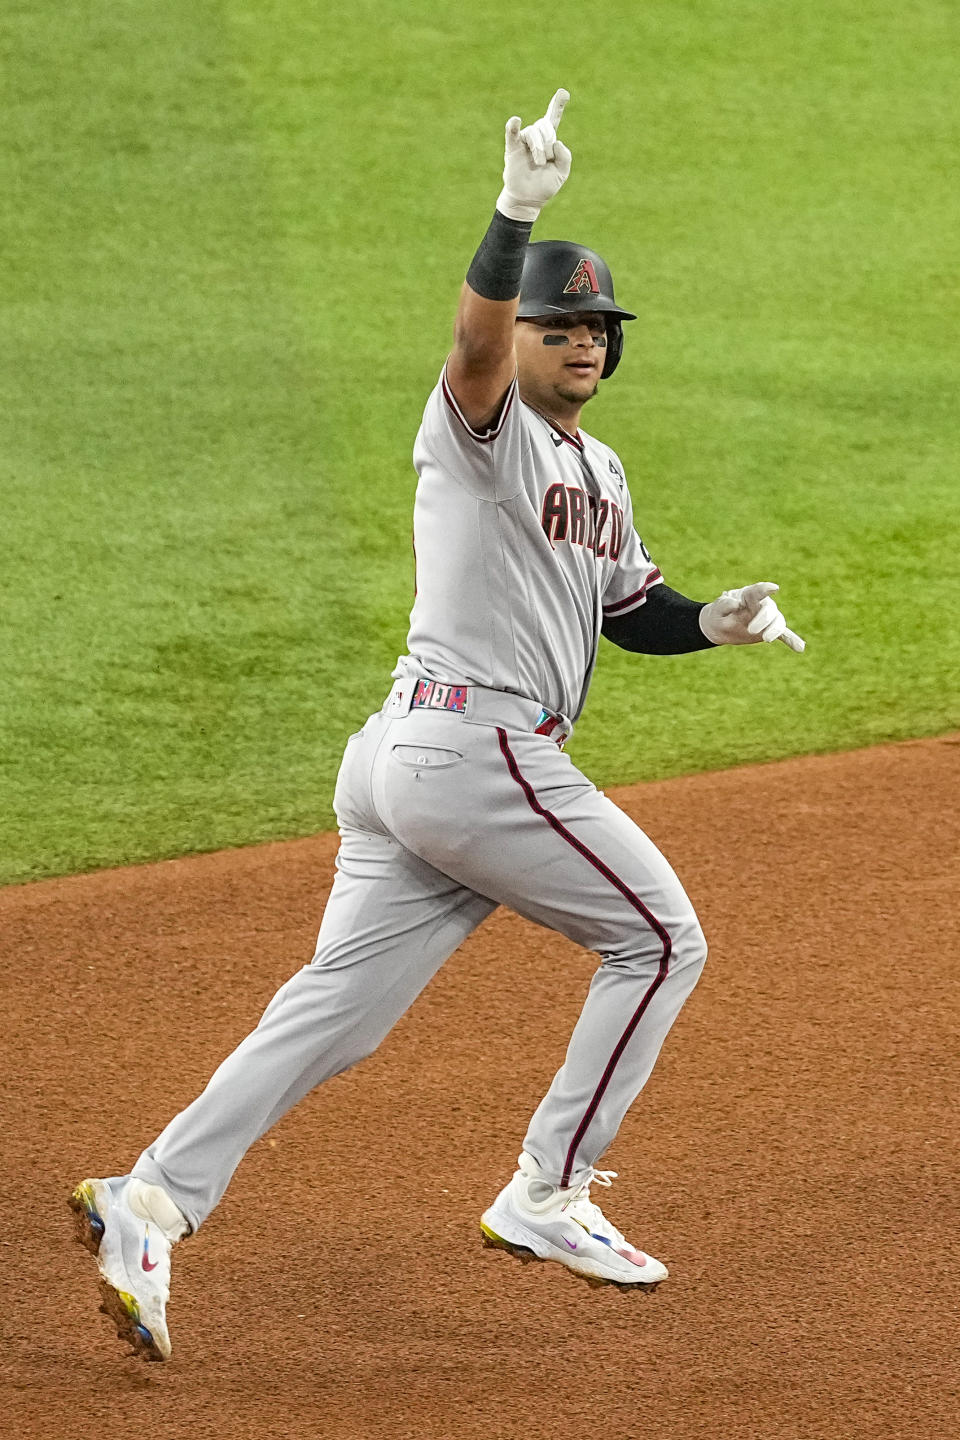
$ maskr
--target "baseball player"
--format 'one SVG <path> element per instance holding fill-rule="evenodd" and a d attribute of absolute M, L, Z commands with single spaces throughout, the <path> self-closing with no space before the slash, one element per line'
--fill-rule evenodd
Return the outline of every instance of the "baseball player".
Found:
<path fill-rule="evenodd" d="M 593 1283 L 650 1290 L 667 1276 L 667 1267 L 626 1239 L 591 1196 L 616 1174 L 596 1167 L 653 1067 L 663 1041 L 700 974 L 707 953 L 700 925 L 676 874 L 649 838 L 579 771 L 562 749 L 586 700 L 601 634 L 628 651 L 663 654 L 775 640 L 801 651 L 765 581 L 732 590 L 704 605 L 670 590 L 637 532 L 623 465 L 613 449 L 580 429 L 581 411 L 621 361 L 624 323 L 636 317 L 616 303 L 610 271 L 596 252 L 576 243 L 530 243 L 531 225 L 570 175 L 571 154 L 556 136 L 568 93 L 558 89 L 544 118 L 523 128 L 516 116 L 507 122 L 503 189 L 460 296 L 452 352 L 425 409 L 413 455 L 419 477 L 414 514 L 417 589 L 407 645 L 385 703 L 347 743 L 334 799 L 341 840 L 335 877 L 313 959 L 280 988 L 255 1029 L 219 1067 L 200 1096 L 169 1124 L 124 1176 L 82 1181 L 70 1197 L 81 1239 L 98 1258 L 104 1307 L 137 1353 L 155 1361 L 171 1355 L 166 1319 L 171 1247 L 211 1214 L 247 1148 L 311 1089 L 372 1053 L 449 955 L 501 903 L 595 951 L 601 957 L 564 1060 L 529 1124 L 516 1172 L 480 1219 L 484 1242 L 521 1257 L 556 1261 Z"/>

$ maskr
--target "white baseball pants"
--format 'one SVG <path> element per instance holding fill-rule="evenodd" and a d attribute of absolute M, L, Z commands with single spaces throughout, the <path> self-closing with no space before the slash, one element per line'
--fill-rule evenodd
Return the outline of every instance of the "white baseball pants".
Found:
<path fill-rule="evenodd" d="M 707 951 L 700 925 L 675 873 L 645 833 L 582 774 L 552 740 L 534 732 L 540 706 L 517 697 L 471 690 L 466 714 L 409 709 L 412 682 L 401 681 L 386 704 L 347 744 L 334 800 L 342 838 L 335 880 L 323 918 L 314 958 L 278 990 L 255 1029 L 219 1067 L 201 1095 L 169 1124 L 133 1167 L 135 1176 L 164 1186 L 195 1229 L 215 1207 L 248 1147 L 311 1089 L 372 1053 L 451 953 L 499 903 L 597 952 L 601 960 L 556 1078 L 531 1120 L 523 1146 L 557 1185 L 575 1183 L 606 1150 L 654 1064 L 664 1039 L 701 972 Z M 535 1015 L 524 1018 L 525 1036 L 537 1025 Z"/>

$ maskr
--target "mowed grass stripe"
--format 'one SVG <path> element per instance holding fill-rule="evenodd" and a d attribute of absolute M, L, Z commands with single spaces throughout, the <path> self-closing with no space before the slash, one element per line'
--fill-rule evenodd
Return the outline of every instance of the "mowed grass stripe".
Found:
<path fill-rule="evenodd" d="M 336 508 L 324 502 L 320 403 L 311 355 L 282 275 L 270 188 L 228 35 L 215 6 L 177 5 L 151 15 L 128 3 L 93 28 L 79 5 L 61 22 L 29 8 L 5 28 L 12 85 L 3 153 L 18 190 L 4 240 L 3 480 L 10 526 L 5 544 L 4 879 L 98 865 L 329 824 L 322 703 L 328 657 L 349 677 L 346 626 L 335 623 L 344 594 L 326 559 L 350 552 L 336 537 Z"/>

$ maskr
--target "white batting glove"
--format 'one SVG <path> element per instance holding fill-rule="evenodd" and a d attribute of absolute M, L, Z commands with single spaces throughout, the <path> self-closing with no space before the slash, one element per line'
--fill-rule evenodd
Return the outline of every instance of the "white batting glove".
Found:
<path fill-rule="evenodd" d="M 715 644 L 749 644 L 779 640 L 795 652 L 802 652 L 805 648 L 805 640 L 787 627 L 785 618 L 771 597 L 780 587 L 772 582 L 757 582 L 745 587 L 725 592 L 704 607 L 699 616 L 700 627 L 706 637 Z"/>
<path fill-rule="evenodd" d="M 506 123 L 503 186 L 496 208 L 507 217 L 519 221 L 535 222 L 543 206 L 559 191 L 570 172 L 572 158 L 569 149 L 557 140 L 556 132 L 570 93 L 562 88 L 555 92 L 545 117 L 522 129 L 520 117 L 513 116 Z"/>

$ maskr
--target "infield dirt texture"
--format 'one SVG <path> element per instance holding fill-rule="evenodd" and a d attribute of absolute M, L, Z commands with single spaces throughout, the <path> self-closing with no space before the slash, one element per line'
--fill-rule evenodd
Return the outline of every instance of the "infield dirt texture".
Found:
<path fill-rule="evenodd" d="M 0 1428 L 17 1440 L 127 1433 L 163 1440 L 540 1440 L 560 1434 L 669 1440 L 938 1440 L 956 1432 L 956 1199 L 958 784 L 957 474 L 960 469 L 956 9 L 951 0 L 616 0 L 602 6 L 300 0 L 114 0 L 109 7 L 10 0 L 0 15 L 0 885 L 5 1205 L 0 1313 Z M 584 418 L 625 460 L 640 530 L 670 585 L 697 597 L 769 577 L 808 646 L 642 659 L 605 645 L 572 757 L 661 843 L 691 893 L 712 946 L 706 972 L 607 1160 L 619 1172 L 609 1214 L 672 1270 L 650 1298 L 590 1291 L 557 1267 L 523 1266 L 479 1250 L 478 1215 L 510 1173 L 528 1115 L 555 1070 L 589 980 L 591 957 L 500 910 L 453 959 L 372 1060 L 313 1095 L 250 1153 L 212 1221 L 175 1253 L 169 1367 L 128 1361 L 97 1311 L 93 1264 L 70 1240 L 67 1191 L 81 1176 L 123 1169 L 254 1022 L 277 985 L 309 956 L 333 870 L 331 790 L 344 740 L 385 695 L 413 596 L 411 441 L 447 348 L 459 283 L 495 202 L 506 116 L 535 117 L 559 84 L 573 92 L 562 126 L 574 172 L 535 234 L 592 244 L 611 262 L 620 300 L 638 313 L 619 372 Z"/>
<path fill-rule="evenodd" d="M 117 1432 L 174 1440 L 533 1440 L 593 1432 L 636 1440 L 926 1440 L 951 1434 L 959 1397 L 951 1342 L 960 1295 L 952 1241 L 960 1218 L 954 1172 L 958 1032 L 957 810 L 935 798 L 960 784 L 960 736 L 662 782 L 615 793 L 680 866 L 712 946 L 705 974 L 606 1159 L 621 1175 L 605 1199 L 610 1214 L 672 1269 L 652 1296 L 592 1290 L 557 1265 L 526 1265 L 480 1248 L 478 1215 L 511 1171 L 530 1110 L 551 1079 L 593 972 L 591 956 L 501 910 L 451 960 L 372 1060 L 316 1091 L 248 1154 L 216 1214 L 175 1252 L 169 1366 L 126 1359 L 97 1303 L 93 1260 L 73 1242 L 65 1195 L 78 1176 L 128 1166 L 146 1140 L 192 1096 L 311 946 L 332 871 L 332 836 L 0 890 L 8 970 L 7 1018 L 19 1042 L 6 1061 L 3 1122 L 6 1206 L 2 1351 L 5 1433 L 23 1440 Z"/>

